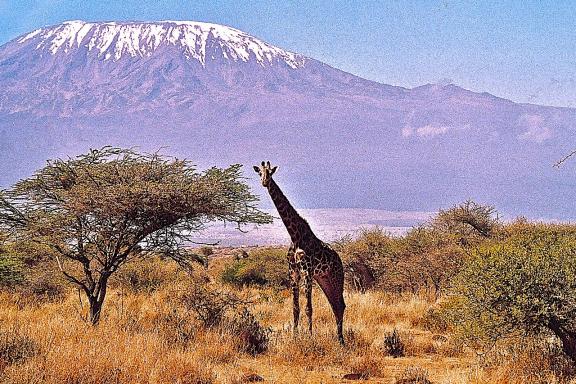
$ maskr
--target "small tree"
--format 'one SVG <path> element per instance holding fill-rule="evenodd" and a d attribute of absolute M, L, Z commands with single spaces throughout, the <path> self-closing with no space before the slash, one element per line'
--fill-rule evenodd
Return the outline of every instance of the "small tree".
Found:
<path fill-rule="evenodd" d="M 31 177 L 15 184 L 0 200 L 0 225 L 15 236 L 32 240 L 47 246 L 67 280 L 79 287 L 87 296 L 90 308 L 89 319 L 95 325 L 99 320 L 110 276 L 129 259 L 153 253 L 168 256 L 189 269 L 190 265 L 182 246 L 209 221 L 218 220 L 234 222 L 239 226 L 246 223 L 268 223 L 271 217 L 255 208 L 257 198 L 241 180 L 241 165 L 234 165 L 226 169 L 212 168 L 200 173 L 189 162 L 154 154 L 138 153 L 132 150 L 104 147 L 73 159 L 51 161 Z"/>
<path fill-rule="evenodd" d="M 446 210 L 440 210 L 436 217 L 432 221 L 430 225 L 433 229 L 459 237 L 459 241 L 464 245 L 475 242 L 479 239 L 489 238 L 493 235 L 499 224 L 499 218 L 494 207 L 486 205 L 479 204 L 471 200 L 468 200 L 463 203 L 452 207 Z"/>
<path fill-rule="evenodd" d="M 453 282 L 455 296 L 448 308 L 453 322 L 463 335 L 476 342 L 481 341 L 493 343 L 500 339 L 514 335 L 532 335 L 539 336 L 553 334 L 561 341 L 564 352 L 576 363 L 576 227 L 570 226 L 524 224 L 516 227 L 505 242 L 486 245 L 474 252 Z"/>

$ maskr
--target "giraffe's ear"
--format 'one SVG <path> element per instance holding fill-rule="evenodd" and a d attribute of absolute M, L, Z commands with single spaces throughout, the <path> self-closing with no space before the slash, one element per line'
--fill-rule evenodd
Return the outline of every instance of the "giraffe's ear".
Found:
<path fill-rule="evenodd" d="M 254 171 L 259 174 L 260 174 L 260 168 L 257 166 L 253 166 Z"/>
<path fill-rule="evenodd" d="M 271 176 L 275 173 L 278 168 L 278 166 L 275 166 L 271 168 L 270 176 Z"/>

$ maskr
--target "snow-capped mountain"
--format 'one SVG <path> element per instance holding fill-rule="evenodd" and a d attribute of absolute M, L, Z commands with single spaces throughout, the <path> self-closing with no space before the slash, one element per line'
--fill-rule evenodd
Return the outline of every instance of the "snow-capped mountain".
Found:
<path fill-rule="evenodd" d="M 303 67 L 305 57 L 278 48 L 231 27 L 208 23 L 185 21 L 166 21 L 149 23 L 125 22 L 92 23 L 80 21 L 69 21 L 56 26 L 38 29 L 18 39 L 19 45 L 28 42 L 38 50 L 55 55 L 60 52 L 71 53 L 76 49 L 82 49 L 88 55 L 96 55 L 106 60 L 119 61 L 123 56 L 136 57 L 149 57 L 162 46 L 173 46 L 178 48 L 187 59 L 196 60 L 205 66 L 207 58 L 214 60 L 217 53 L 226 59 L 247 61 L 252 58 L 262 65 L 271 65 L 275 63 L 281 63 L 293 68 Z"/>
<path fill-rule="evenodd" d="M 297 205 L 311 207 L 355 207 L 430 211 L 470 198 L 497 205 L 505 213 L 544 217 L 576 218 L 576 186 L 572 186 L 576 168 L 569 163 L 558 171 L 551 165 L 575 145 L 576 110 L 519 104 L 485 93 L 475 93 L 451 84 L 431 84 L 409 89 L 368 81 L 315 60 L 270 44 L 237 29 L 214 24 L 186 21 L 136 22 L 94 22 L 72 21 L 26 33 L 0 47 L 0 185 L 6 186 L 41 166 L 46 159 L 80 153 L 91 147 L 106 145 L 138 146 L 145 151 L 169 146 L 165 152 L 193 159 L 200 166 L 257 163 L 266 158 L 282 167 L 277 176 Z"/>

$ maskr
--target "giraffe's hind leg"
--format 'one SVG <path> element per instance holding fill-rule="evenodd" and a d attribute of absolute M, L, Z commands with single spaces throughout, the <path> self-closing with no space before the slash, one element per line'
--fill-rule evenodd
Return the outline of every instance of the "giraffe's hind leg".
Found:
<path fill-rule="evenodd" d="M 313 279 L 311 274 L 308 270 L 304 275 L 305 282 L 306 304 L 306 313 L 308 321 L 308 329 L 310 334 L 312 334 L 312 314 L 313 310 L 312 305 L 312 291 Z"/>
<path fill-rule="evenodd" d="M 318 276 L 316 279 L 322 290 L 325 294 L 328 300 L 336 320 L 337 330 L 337 334 L 340 344 L 344 345 L 343 328 L 343 320 L 345 308 L 346 307 L 343 296 L 343 280 L 331 278 L 325 275 L 323 276 Z"/>

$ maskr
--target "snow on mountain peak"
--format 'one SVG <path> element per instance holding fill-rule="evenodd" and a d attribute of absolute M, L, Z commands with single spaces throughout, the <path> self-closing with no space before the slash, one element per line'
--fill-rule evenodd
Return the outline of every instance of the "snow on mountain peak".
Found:
<path fill-rule="evenodd" d="M 305 56 L 283 50 L 236 29 L 222 25 L 191 21 L 127 22 L 97 22 L 93 23 L 76 20 L 36 30 L 18 39 L 18 43 L 25 43 L 31 40 L 36 44 L 34 48 L 48 51 L 54 55 L 60 52 L 68 53 L 75 49 L 84 47 L 90 52 L 94 51 L 103 59 L 116 61 L 127 55 L 131 57 L 148 57 L 161 45 L 169 45 L 180 47 L 187 59 L 194 59 L 205 65 L 207 44 L 218 44 L 224 58 L 236 61 L 240 60 L 246 62 L 252 57 L 261 65 L 282 61 L 294 69 L 304 67 Z"/>

